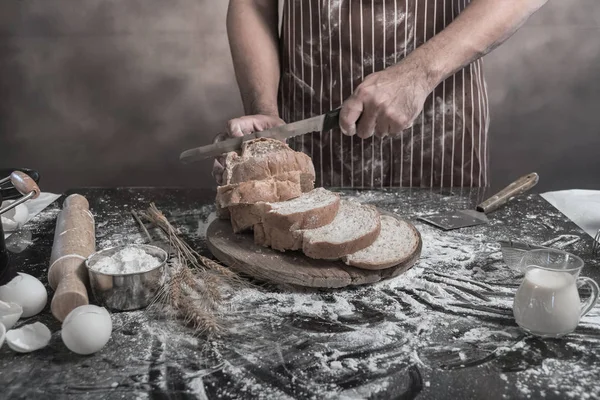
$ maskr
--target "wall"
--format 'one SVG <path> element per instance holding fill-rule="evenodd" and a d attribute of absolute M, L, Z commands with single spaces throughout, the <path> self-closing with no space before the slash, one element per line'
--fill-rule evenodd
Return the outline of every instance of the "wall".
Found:
<path fill-rule="evenodd" d="M 60 191 L 76 186 L 211 186 L 210 161 L 183 167 L 177 158 L 181 150 L 206 143 L 232 117 L 242 112 L 227 44 L 224 21 L 227 4 L 224 0 L 6 0 L 0 6 L 0 166 L 29 166 L 42 171 L 44 190 Z M 534 170 L 541 174 L 540 190 L 580 187 L 600 188 L 600 98 L 600 3 L 596 0 L 552 0 L 514 37 L 486 59 L 492 114 L 492 177 L 494 186 L 506 184 L 511 179 Z"/>

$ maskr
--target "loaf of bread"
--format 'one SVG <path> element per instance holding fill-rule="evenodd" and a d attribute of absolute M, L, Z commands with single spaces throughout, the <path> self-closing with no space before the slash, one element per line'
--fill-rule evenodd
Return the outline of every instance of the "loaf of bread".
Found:
<path fill-rule="evenodd" d="M 224 185 L 236 184 L 244 182 L 265 180 L 292 172 L 299 172 L 302 192 L 308 192 L 314 188 L 315 173 L 314 166 L 310 157 L 304 153 L 295 151 L 286 144 L 277 140 L 266 138 L 261 138 L 244 142 L 240 154 L 233 152 L 227 153 L 223 177 Z"/>
<path fill-rule="evenodd" d="M 339 195 L 322 188 L 314 189 L 315 171 L 311 160 L 307 155 L 294 151 L 282 142 L 271 139 L 262 138 L 245 142 L 240 153 L 232 152 L 227 155 L 224 176 L 224 185 L 217 189 L 217 214 L 219 218 L 229 218 L 234 232 L 239 233 L 253 229 L 255 244 L 281 251 L 293 251 L 300 250 L 307 256 L 315 259 L 340 260 L 351 266 L 367 269 L 383 269 L 392 267 L 406 261 L 420 244 L 418 232 L 409 224 L 390 216 L 381 216 L 375 207 L 341 199 Z"/>

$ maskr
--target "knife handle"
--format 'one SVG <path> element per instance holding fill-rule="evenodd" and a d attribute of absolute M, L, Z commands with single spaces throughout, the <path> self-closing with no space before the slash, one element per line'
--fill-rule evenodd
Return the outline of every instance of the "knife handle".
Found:
<path fill-rule="evenodd" d="M 341 107 L 334 110 L 327 112 L 324 116 L 322 131 L 322 132 L 326 132 L 332 129 L 338 128 L 339 126 L 339 119 L 341 108 Z"/>
<path fill-rule="evenodd" d="M 495 211 L 516 196 L 526 192 L 537 184 L 539 180 L 539 177 L 537 173 L 531 173 L 520 178 L 480 204 L 476 207 L 477 211 L 483 212 L 486 214 Z"/>

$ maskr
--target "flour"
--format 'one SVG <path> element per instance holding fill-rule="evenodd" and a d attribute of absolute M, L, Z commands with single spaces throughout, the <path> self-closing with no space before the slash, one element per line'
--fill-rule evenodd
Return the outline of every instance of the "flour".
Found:
<path fill-rule="evenodd" d="M 115 275 L 137 273 L 149 271 L 159 266 L 162 263 L 160 259 L 149 254 L 142 249 L 137 247 L 125 247 L 109 257 L 102 257 L 90 267 L 95 271 L 106 274 Z"/>

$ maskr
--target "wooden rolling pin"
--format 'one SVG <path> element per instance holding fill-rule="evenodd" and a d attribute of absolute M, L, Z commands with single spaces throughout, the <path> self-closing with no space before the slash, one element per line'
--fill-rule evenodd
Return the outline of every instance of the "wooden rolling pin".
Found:
<path fill-rule="evenodd" d="M 93 216 L 89 210 L 89 204 L 85 197 L 75 194 L 67 197 L 63 205 L 63 210 L 58 214 L 48 274 L 49 283 L 54 292 L 51 304 L 51 311 L 55 318 L 62 322 L 71 311 L 79 306 L 89 304 L 87 289 L 88 283 L 88 275 L 85 263 L 86 258 L 95 252 L 95 225 Z"/>

